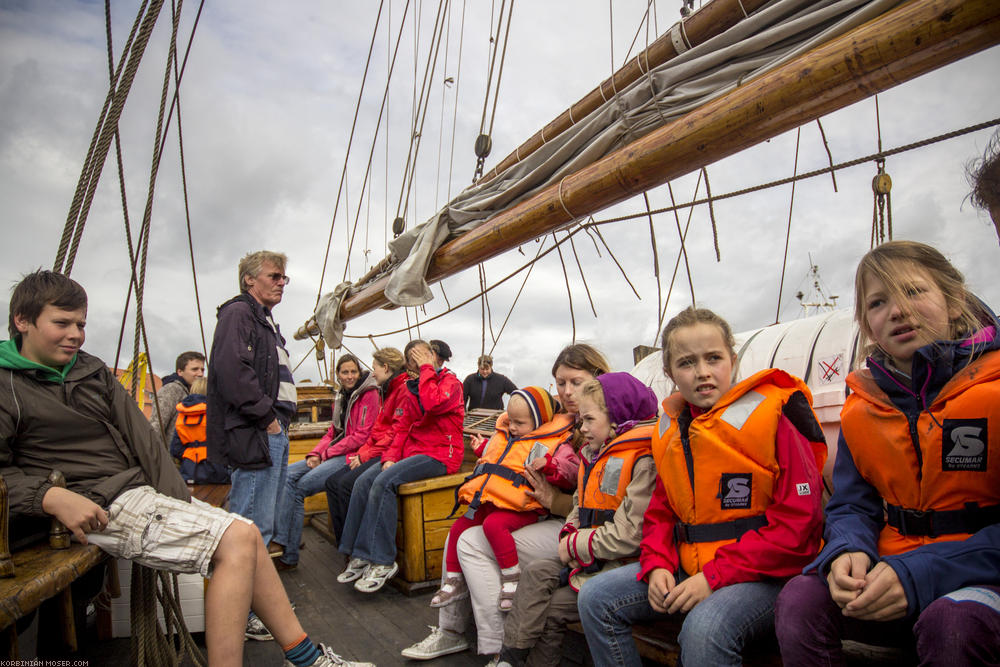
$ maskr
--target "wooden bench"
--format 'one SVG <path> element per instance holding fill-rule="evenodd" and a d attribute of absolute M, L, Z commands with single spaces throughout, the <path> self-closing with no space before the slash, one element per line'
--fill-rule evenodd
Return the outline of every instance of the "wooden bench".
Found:
<path fill-rule="evenodd" d="M 452 514 L 456 491 L 475 464 L 476 457 L 470 446 L 466 447 L 461 472 L 400 485 L 397 537 L 397 561 L 400 567 L 399 575 L 392 580 L 395 586 L 408 594 L 437 587 L 440 582 L 444 546 L 451 524 L 466 510 L 463 504 Z M 477 409 L 468 412 L 462 422 L 465 445 L 473 435 L 489 438 L 495 429 L 495 423 L 502 410 Z"/>
<path fill-rule="evenodd" d="M 451 511 L 454 506 L 456 489 L 461 485 L 468 473 L 461 472 L 448 475 L 402 484 L 398 490 L 399 508 L 397 535 L 397 561 L 400 568 L 399 575 L 393 579 L 394 585 L 407 594 L 439 586 L 444 546 L 451 524 L 466 510 L 464 504 L 452 515 Z"/>
<path fill-rule="evenodd" d="M 45 647 L 48 652 L 57 651 L 77 652 L 78 648 L 76 618 L 78 609 L 73 600 L 72 584 L 98 566 L 103 568 L 111 557 L 96 546 L 70 543 L 68 531 L 55 521 L 48 541 L 26 547 L 11 554 L 9 548 L 8 497 L 6 484 L 0 476 L 0 578 L 0 655 L 13 659 L 19 658 L 18 633 L 18 621 L 24 619 L 44 605 L 51 610 L 50 619 L 39 632 L 49 643 Z M 61 474 L 53 473 L 49 479 L 59 486 L 66 486 Z"/>

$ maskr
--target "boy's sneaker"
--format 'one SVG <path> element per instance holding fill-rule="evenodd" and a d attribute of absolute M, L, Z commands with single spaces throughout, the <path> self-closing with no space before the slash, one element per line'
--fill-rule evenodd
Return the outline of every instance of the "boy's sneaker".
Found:
<path fill-rule="evenodd" d="M 354 586 L 356 590 L 363 592 L 370 593 L 376 592 L 382 588 L 388 580 L 392 578 L 398 571 L 398 564 L 394 562 L 390 565 L 370 565 L 362 578 L 356 581 Z"/>
<path fill-rule="evenodd" d="M 273 640 L 273 636 L 261 620 L 254 613 L 248 619 L 245 631 L 245 638 L 263 641 Z"/>
<path fill-rule="evenodd" d="M 341 583 L 350 583 L 364 576 L 371 565 L 368 561 L 358 558 L 352 558 L 343 572 L 337 576 L 337 581 Z"/>
<path fill-rule="evenodd" d="M 443 630 L 434 626 L 430 626 L 431 634 L 419 642 L 401 651 L 403 657 L 416 660 L 429 660 L 441 656 L 467 650 L 471 646 L 462 634 Z"/>
<path fill-rule="evenodd" d="M 366 662 L 348 661 L 337 654 L 329 647 L 321 643 L 316 645 L 320 651 L 320 655 L 312 665 L 311 667 L 376 667 L 374 663 Z M 285 667 L 295 667 L 294 664 L 286 659 L 284 662 Z"/>

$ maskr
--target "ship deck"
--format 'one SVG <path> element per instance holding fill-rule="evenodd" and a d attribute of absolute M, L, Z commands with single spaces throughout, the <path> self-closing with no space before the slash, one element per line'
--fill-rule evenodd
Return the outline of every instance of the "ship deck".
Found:
<path fill-rule="evenodd" d="M 429 607 L 430 592 L 408 598 L 390 584 L 374 595 L 357 592 L 352 586 L 336 583 L 336 576 L 343 570 L 344 558 L 331 543 L 310 527 L 302 531 L 306 547 L 302 550 L 298 569 L 279 573 L 290 597 L 295 603 L 298 616 L 305 630 L 314 641 L 327 643 L 345 658 L 373 662 L 380 666 L 425 664 L 402 658 L 399 651 L 428 636 L 428 626 L 437 624 L 437 610 Z M 92 641 L 82 646 L 78 658 L 88 660 L 90 665 L 128 665 L 130 639 L 122 638 L 102 642 Z M 245 645 L 244 665 L 265 667 L 281 664 L 282 652 L 276 642 L 248 640 Z M 484 666 L 490 657 L 476 655 L 473 649 L 438 658 L 426 664 L 436 667 Z M 204 633 L 194 633 L 195 640 L 204 648 Z"/>

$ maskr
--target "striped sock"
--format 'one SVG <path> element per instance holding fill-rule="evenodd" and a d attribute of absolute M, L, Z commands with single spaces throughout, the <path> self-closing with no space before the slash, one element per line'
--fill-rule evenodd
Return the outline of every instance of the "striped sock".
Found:
<path fill-rule="evenodd" d="M 319 650 L 305 633 L 301 639 L 290 647 L 283 647 L 286 659 L 298 667 L 306 667 L 313 664 L 321 655 Z"/>

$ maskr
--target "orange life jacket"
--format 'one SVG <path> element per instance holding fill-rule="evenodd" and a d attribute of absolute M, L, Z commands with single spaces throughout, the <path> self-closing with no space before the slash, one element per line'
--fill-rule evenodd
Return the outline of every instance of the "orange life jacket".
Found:
<path fill-rule="evenodd" d="M 792 400 L 788 417 L 810 442 L 818 468 L 822 469 L 828 454 L 822 431 L 811 407 L 811 393 L 802 381 L 778 369 L 766 369 L 731 387 L 712 408 L 692 419 L 683 397 L 678 392 L 665 399 L 652 446 L 655 463 L 671 507 L 678 518 L 674 533 L 681 566 L 689 574 L 697 574 L 719 548 L 735 541 L 746 532 L 766 525 L 765 511 L 773 501 L 773 491 L 779 472 L 775 451 L 777 428 L 786 406 Z M 685 433 L 680 424 L 691 419 Z"/>
<path fill-rule="evenodd" d="M 611 520 L 626 494 L 627 487 L 631 483 L 635 464 L 640 458 L 651 455 L 651 439 L 654 433 L 655 422 L 649 421 L 640 424 L 618 436 L 600 450 L 596 459 L 591 464 L 581 459 L 578 475 L 578 499 L 580 528 L 592 528 Z"/>
<path fill-rule="evenodd" d="M 177 414 L 175 425 L 177 434 L 181 442 L 187 446 L 184 451 L 182 456 L 197 463 L 207 458 L 207 449 L 205 445 L 206 437 L 206 403 L 202 402 L 187 407 L 182 403 L 176 404 Z M 202 443 L 199 445 L 189 446 L 193 443 Z"/>
<path fill-rule="evenodd" d="M 574 421 L 568 414 L 556 414 L 553 419 L 525 436 L 511 440 L 508 431 L 509 418 L 505 411 L 497 420 L 495 432 L 487 444 L 475 468 L 460 488 L 457 495 L 458 501 L 469 505 L 473 512 L 481 502 L 489 502 L 501 509 L 521 511 L 542 509 L 541 503 L 526 494 L 531 487 L 523 473 L 527 464 L 552 452 L 569 437 Z"/>
<path fill-rule="evenodd" d="M 879 536 L 878 549 L 881 556 L 904 553 L 922 545 L 940 541 L 963 540 L 986 525 L 1000 521 L 1000 352 L 988 352 L 958 372 L 946 383 L 932 403 L 923 410 L 912 425 L 876 383 L 868 370 L 851 373 L 846 380 L 853 393 L 847 397 L 841 413 L 841 427 L 859 473 L 877 490 L 887 504 L 887 522 Z"/>

